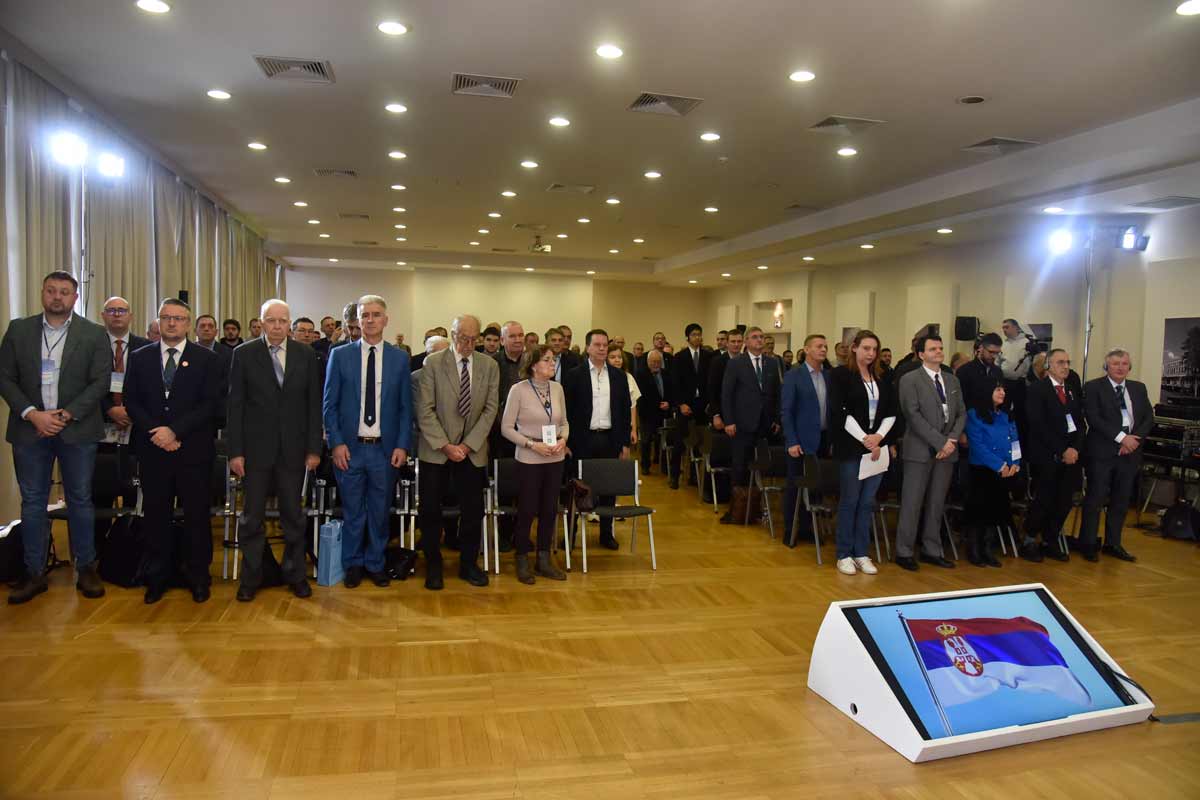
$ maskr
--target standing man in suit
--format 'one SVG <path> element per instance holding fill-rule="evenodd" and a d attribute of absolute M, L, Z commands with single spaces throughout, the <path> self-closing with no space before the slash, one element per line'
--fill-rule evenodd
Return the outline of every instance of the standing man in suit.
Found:
<path fill-rule="evenodd" d="M 224 428 L 225 403 L 224 399 L 228 396 L 229 376 L 232 359 L 232 348 L 219 344 L 217 340 L 217 326 L 214 316 L 207 314 L 202 314 L 195 321 L 196 344 L 212 352 L 217 356 L 218 373 L 220 400 L 218 404 L 218 428 Z"/>
<path fill-rule="evenodd" d="M 443 563 L 438 537 L 432 534 L 440 529 L 442 518 L 442 501 L 448 486 L 455 486 L 460 512 L 458 537 L 460 548 L 459 578 L 479 588 L 488 584 L 487 574 L 477 566 L 484 508 L 483 493 L 487 478 L 488 440 L 498 409 L 499 368 L 495 359 L 473 349 L 480 336 L 480 320 L 472 315 L 459 315 L 453 320 L 450 332 L 451 347 L 426 357 L 420 376 L 420 405 L 418 413 L 420 431 L 421 487 L 420 523 L 426 564 L 426 589 L 437 591 L 443 588 Z"/>
<path fill-rule="evenodd" d="M 735 329 L 726 333 L 725 352 L 718 352 L 713 358 L 709 368 L 707 398 L 708 402 L 707 411 L 711 417 L 713 429 L 719 431 L 724 430 L 724 418 L 722 414 L 722 391 L 724 375 L 731 359 L 741 354 L 744 347 L 744 336 L 741 330 Z"/>
<path fill-rule="evenodd" d="M 763 330 L 755 325 L 746 330 L 745 339 L 747 352 L 730 360 L 723 379 L 721 408 L 724 416 L 724 433 L 733 439 L 732 466 L 733 500 L 731 507 L 744 508 L 749 499 L 748 484 L 748 469 L 757 441 L 775 433 L 779 430 L 780 371 L 775 358 L 766 354 Z M 728 522 L 736 524 L 740 522 L 736 513 L 728 515 Z"/>
<path fill-rule="evenodd" d="M 921 561 L 944 568 L 952 568 L 956 565 L 942 555 L 941 532 L 944 503 L 958 457 L 957 444 L 965 427 L 966 411 L 960 385 L 954 375 L 941 369 L 944 358 L 943 342 L 939 336 L 927 335 L 918 340 L 916 347 L 921 366 L 905 373 L 898 381 L 900 404 L 906 423 L 902 448 L 903 478 L 900 516 L 897 537 L 897 564 L 906 570 L 919 569 L 914 551 L 918 530 L 922 531 Z"/>
<path fill-rule="evenodd" d="M 784 496 L 785 530 L 789 533 L 781 538 L 793 546 L 802 538 L 807 541 L 812 538 L 811 519 L 807 514 L 800 514 L 799 529 L 795 537 L 791 537 L 796 501 L 799 491 L 794 482 L 804 474 L 804 455 L 827 457 L 830 446 L 830 374 L 824 369 L 828 348 L 827 338 L 821 334 L 811 334 L 806 337 L 802 351 L 803 359 L 795 368 L 787 371 L 782 390 L 782 421 L 787 452 L 787 470 L 788 484 Z"/>
<path fill-rule="evenodd" d="M 641 469 L 644 474 L 650 474 L 654 462 L 653 453 L 659 446 L 659 430 L 670 413 L 671 403 L 668 387 L 662 367 L 663 361 L 662 354 L 652 350 L 648 357 L 648 370 L 637 380 L 641 394 L 637 402 L 641 434 Z"/>
<path fill-rule="evenodd" d="M 1081 485 L 1085 414 L 1079 394 L 1069 386 L 1070 356 L 1064 349 L 1053 349 L 1046 355 L 1047 374 L 1030 386 L 1026 396 L 1028 432 L 1022 448 L 1025 461 L 1030 466 L 1033 496 L 1026 519 L 1025 536 L 1021 552 L 1024 559 L 1040 563 L 1045 555 L 1066 562 L 1070 557 L 1058 547 L 1058 536 L 1072 507 L 1073 495 Z"/>
<path fill-rule="evenodd" d="M 1154 425 L 1153 409 L 1144 383 L 1127 379 L 1131 369 L 1131 357 L 1127 351 L 1114 349 L 1105 354 L 1105 376 L 1087 382 L 1084 387 L 1084 409 L 1088 425 L 1085 447 L 1085 458 L 1088 487 L 1084 502 L 1079 545 L 1087 561 L 1097 562 L 1098 529 L 1101 507 L 1108 505 L 1103 553 L 1130 563 L 1137 559 L 1121 545 L 1122 531 L 1134 483 L 1142 461 L 1141 446 Z"/>
<path fill-rule="evenodd" d="M 223 321 L 222 326 L 223 338 L 219 340 L 218 345 L 223 346 L 231 351 L 245 342 L 241 335 L 241 328 L 239 320 L 228 318 Z"/>
<path fill-rule="evenodd" d="M 72 313 L 78 298 L 78 282 L 70 273 L 55 270 L 44 278 L 42 288 L 43 313 L 10 322 L 0 347 L 0 392 L 10 409 L 6 437 L 12 448 L 16 479 L 21 495 L 21 528 L 26 574 L 7 599 L 10 604 L 23 604 L 47 589 L 46 568 L 49 526 L 46 514 L 53 464 L 58 461 L 67 505 L 71 552 L 77 571 L 76 587 L 88 598 L 102 597 L 105 591 L 97 574 L 94 534 L 95 516 L 91 492 L 97 442 L 104 436 L 100 402 L 110 388 L 111 359 L 103 328 Z"/>
<path fill-rule="evenodd" d="M 675 446 L 671 455 L 671 467 L 670 488 L 678 490 L 681 463 L 691 424 L 706 424 L 705 410 L 707 403 L 707 376 L 713 356 L 712 351 L 703 349 L 703 328 L 697 323 L 691 323 L 684 328 L 687 346 L 674 355 L 670 376 L 672 380 L 672 397 L 677 404 L 675 436 Z M 695 475 L 689 470 L 688 485 L 696 485 Z"/>
<path fill-rule="evenodd" d="M 336 321 L 332 316 L 326 316 L 321 319 L 320 324 L 322 337 L 312 344 L 312 349 L 322 358 L 323 363 L 327 363 L 328 353 L 335 342 L 335 337 L 338 332 Z"/>
<path fill-rule="evenodd" d="M 551 328 L 545 334 L 545 343 L 551 347 L 554 352 L 556 360 L 556 368 L 553 380 L 561 384 L 565 375 L 574 368 L 580 365 L 581 359 L 568 348 L 565 337 L 558 328 Z"/>
<path fill-rule="evenodd" d="M 112 369 L 109 391 L 101 398 L 101 410 L 104 416 L 104 437 L 98 446 L 98 452 L 111 453 L 119 459 L 119 469 L 122 476 L 131 476 L 135 470 L 128 447 L 132 424 L 124 404 L 123 394 L 126 360 L 132 352 L 149 343 L 149 341 L 130 332 L 133 316 L 128 300 L 115 296 L 107 299 L 102 308 L 102 319 L 111 351 Z M 95 529 L 97 541 L 102 541 L 111 526 L 111 521 L 97 519 Z M 97 496 L 92 499 L 96 507 L 111 508 L 116 500 L 115 496 Z M 130 489 L 124 496 L 125 507 L 132 507 L 136 502 L 136 490 Z"/>
<path fill-rule="evenodd" d="M 219 375 L 221 368 L 217 354 L 185 339 L 190 323 L 190 307 L 182 301 L 170 297 L 161 302 L 158 314 L 162 341 L 139 349 L 129 358 L 125 386 L 125 402 L 133 423 L 132 443 L 139 463 L 146 531 L 146 604 L 157 603 L 165 593 L 176 563 L 175 542 L 172 520 L 176 497 L 184 512 L 183 526 L 185 575 L 195 602 L 202 603 L 210 599 L 210 570 L 213 548 L 209 513 L 218 410 L 221 400 Z"/>
<path fill-rule="evenodd" d="M 631 437 L 631 404 L 628 382 L 624 372 L 607 364 L 608 336 L 603 329 L 592 329 L 584 336 L 588 360 L 567 374 L 564 384 L 569 426 L 568 452 L 574 459 L 629 458 Z M 613 536 L 613 519 L 605 517 L 600 520 L 600 544 L 612 551 L 620 546 Z M 596 498 L 599 505 L 611 505 L 616 499 L 610 496 Z"/>
<path fill-rule="evenodd" d="M 284 300 L 267 300 L 260 310 L 266 336 L 243 344 L 234 351 L 228 405 L 228 441 L 231 472 L 244 479 L 245 497 L 240 547 L 245 561 L 236 600 L 249 603 L 261 585 L 265 542 L 263 526 L 268 488 L 274 485 L 285 542 L 282 577 L 297 598 L 311 597 L 311 589 L 305 577 L 305 518 L 300 504 L 305 474 L 319 466 L 322 446 L 322 377 L 320 360 L 310 346 L 287 339 L 290 311 Z"/>
<path fill-rule="evenodd" d="M 386 301 L 375 294 L 360 297 L 354 319 L 362 332 L 359 340 L 331 349 L 323 397 L 323 419 L 336 477 L 343 501 L 344 524 L 341 556 L 345 572 L 344 586 L 356 589 L 365 574 L 376 586 L 385 587 L 390 582 L 385 571 L 385 550 L 389 535 L 388 513 L 396 482 L 396 470 L 406 464 L 412 436 L 413 397 L 408 354 L 383 339 L 388 319 Z"/>

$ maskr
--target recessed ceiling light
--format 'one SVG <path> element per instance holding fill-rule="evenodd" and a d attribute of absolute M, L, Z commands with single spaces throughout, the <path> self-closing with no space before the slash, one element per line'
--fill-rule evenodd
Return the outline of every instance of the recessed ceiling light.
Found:
<path fill-rule="evenodd" d="M 394 263 L 399 266 L 403 266 L 407 265 L 407 261 L 398 261 Z"/>
<path fill-rule="evenodd" d="M 637 244 L 642 244 L 645 242 L 644 238 L 634 238 L 632 241 Z"/>
<path fill-rule="evenodd" d="M 709 206 L 704 208 L 705 213 L 717 213 L 719 210 L 719 208 L 714 206 Z"/>
<path fill-rule="evenodd" d="M 481 244 L 477 241 L 470 241 L 468 244 L 471 246 L 478 246 Z"/>
<path fill-rule="evenodd" d="M 396 224 L 395 223 L 394 228 L 401 230 L 404 230 L 408 227 L 404 224 Z"/>
<path fill-rule="evenodd" d="M 944 228 L 940 228 L 935 231 L 939 234 L 946 235 L 953 233 L 953 229 L 946 227 L 942 227 Z"/>
<path fill-rule="evenodd" d="M 492 211 L 494 212 L 489 212 L 488 215 L 491 218 L 501 218 L 501 213 Z"/>
<path fill-rule="evenodd" d="M 802 260 L 807 262 L 811 262 L 815 260 L 815 258 L 811 256 L 805 256 L 801 258 L 803 259 Z"/>
<path fill-rule="evenodd" d="M 486 228 L 481 228 L 476 231 L 480 234 L 486 235 L 490 233 L 490 230 Z"/>
<path fill-rule="evenodd" d="M 472 268 L 472 265 L 468 264 L 462 264 L 461 267 L 463 269 L 468 269 L 468 270 Z"/>
<path fill-rule="evenodd" d="M 397 36 L 405 34 L 408 30 L 405 25 L 397 21 L 383 21 L 376 26 L 380 32 L 390 36 Z"/>
<path fill-rule="evenodd" d="M 408 238 L 401 236 L 399 237 L 395 237 L 395 241 L 402 242 L 406 242 Z"/>
<path fill-rule="evenodd" d="M 549 119 L 548 121 L 550 125 L 557 127 L 566 127 L 570 125 L 569 119 L 560 116 L 556 116 Z"/>
<path fill-rule="evenodd" d="M 170 6 L 162 0 L 137 0 L 136 4 L 138 8 L 149 13 L 160 14 L 170 12 Z"/>
<path fill-rule="evenodd" d="M 709 142 L 713 142 L 717 141 L 721 138 L 719 134 L 715 132 L 706 132 L 702 133 L 700 137 L 702 141 Z"/>
<path fill-rule="evenodd" d="M 765 271 L 769 269 L 769 265 L 759 265 L 755 268 L 758 270 Z"/>
<path fill-rule="evenodd" d="M 217 89 L 211 89 L 206 93 L 210 98 L 218 100 L 227 100 L 231 98 L 231 94 L 225 90 Z"/>
<path fill-rule="evenodd" d="M 393 159 L 404 159 L 408 156 L 402 151 L 395 150 L 389 152 L 388 156 Z"/>
<path fill-rule="evenodd" d="M 585 224 L 590 223 L 590 219 L 585 217 L 577 218 L 577 222 L 581 224 Z"/>
<path fill-rule="evenodd" d="M 533 169 L 538 167 L 538 162 L 531 160 L 527 159 L 520 162 L 520 166 L 527 169 Z"/>
<path fill-rule="evenodd" d="M 320 224 L 320 220 L 318 219 L 308 219 L 307 223 L 312 225 L 316 225 Z"/>
<path fill-rule="evenodd" d="M 644 173 L 644 177 L 650 179 L 657 179 L 662 177 L 662 173 L 656 170 L 651 170 Z"/>
<path fill-rule="evenodd" d="M 291 182 L 289 178 L 281 176 L 274 178 L 274 181 L 281 184 L 286 184 Z"/>
<path fill-rule="evenodd" d="M 587 270 L 586 273 L 588 275 L 592 275 L 596 274 L 596 270 Z"/>
<path fill-rule="evenodd" d="M 257 141 L 250 141 L 247 146 L 250 149 L 258 151 L 262 151 L 267 149 L 267 145 Z"/>
<path fill-rule="evenodd" d="M 502 197 L 511 198 L 517 196 L 516 192 L 509 190 L 505 190 L 500 193 Z"/>
<path fill-rule="evenodd" d="M 794 72 L 789 75 L 790 80 L 800 83 L 809 82 L 815 79 L 815 75 L 813 72 L 806 70 L 800 70 Z"/>
<path fill-rule="evenodd" d="M 838 149 L 837 152 L 838 155 L 844 157 L 851 157 L 857 155 L 858 151 L 852 147 L 847 146 Z"/>
<path fill-rule="evenodd" d="M 292 204 L 296 207 L 300 207 L 302 208 L 308 206 L 307 202 L 303 201 L 296 201 Z"/>
<path fill-rule="evenodd" d="M 535 270 L 535 268 L 531 267 L 526 267 L 525 270 L 527 272 L 534 272 Z"/>
<path fill-rule="evenodd" d="M 621 202 L 618 198 L 614 197 L 606 198 L 606 204 L 613 205 L 617 205 Z"/>
<path fill-rule="evenodd" d="M 689 279 L 688 282 L 688 284 L 697 284 L 698 282 L 697 280 L 693 279 Z"/>
<path fill-rule="evenodd" d="M 340 259 L 334 258 L 329 258 L 328 261 L 332 263 L 338 263 Z"/>
<path fill-rule="evenodd" d="M 392 211 L 398 213 L 405 213 L 407 208 L 403 207 L 394 207 L 393 206 Z"/>
<path fill-rule="evenodd" d="M 562 233 L 558 233 L 560 234 L 556 234 L 556 238 L 563 239 L 564 239 L 568 238 L 568 234 Z"/>
<path fill-rule="evenodd" d="M 388 103 L 385 107 L 386 111 L 397 114 L 404 113 L 407 111 L 407 107 L 400 103 Z"/>
<path fill-rule="evenodd" d="M 1200 0 L 1187 0 L 1184 2 L 1180 3 L 1176 10 L 1176 14 L 1187 16 L 1200 15 Z"/>
<path fill-rule="evenodd" d="M 620 58 L 623 54 L 623 50 L 619 47 L 613 44 L 606 43 L 598 47 L 595 52 L 599 56 L 606 59 L 615 59 Z"/>
<path fill-rule="evenodd" d="M 406 191 L 406 186 L 401 184 L 393 184 L 390 188 L 396 191 Z"/>
<path fill-rule="evenodd" d="M 325 233 L 321 233 L 320 235 L 319 233 L 319 238 L 330 238 L 332 234 Z"/>
<path fill-rule="evenodd" d="M 1043 212 L 1049 214 L 1059 214 L 1064 212 L 1064 209 L 1062 207 L 1054 206 L 1047 206 L 1042 209 Z"/>
<path fill-rule="evenodd" d="M 619 249 L 609 249 L 608 253 L 613 254 L 617 254 L 620 252 Z"/>
<path fill-rule="evenodd" d="M 860 248 L 863 249 L 867 250 L 874 249 L 874 245 L 869 243 L 865 243 L 860 245 Z"/>
<path fill-rule="evenodd" d="M 732 277 L 731 273 L 721 273 L 721 277 L 726 278 Z"/>

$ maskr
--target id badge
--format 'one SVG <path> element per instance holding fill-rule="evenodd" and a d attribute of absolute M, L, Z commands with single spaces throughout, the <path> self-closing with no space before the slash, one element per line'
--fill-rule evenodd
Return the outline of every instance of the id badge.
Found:
<path fill-rule="evenodd" d="M 548 446 L 554 446 L 557 442 L 557 430 L 556 425 L 542 425 L 542 443 Z"/>
<path fill-rule="evenodd" d="M 119 393 L 123 392 L 124 372 L 112 372 L 110 380 L 110 393 Z"/>
<path fill-rule="evenodd" d="M 949 418 L 948 404 L 943 402 L 942 407 L 944 418 L 944 422 L 948 422 Z"/>
<path fill-rule="evenodd" d="M 1067 414 L 1066 419 L 1067 433 L 1073 433 L 1077 431 L 1076 425 L 1071 414 Z"/>
<path fill-rule="evenodd" d="M 1019 441 L 1013 441 L 1011 444 L 1011 457 L 1013 462 L 1019 461 L 1021 458 L 1021 450 Z"/>
<path fill-rule="evenodd" d="M 46 386 L 55 384 L 56 366 L 53 360 L 49 359 L 42 359 L 41 364 L 41 385 Z"/>

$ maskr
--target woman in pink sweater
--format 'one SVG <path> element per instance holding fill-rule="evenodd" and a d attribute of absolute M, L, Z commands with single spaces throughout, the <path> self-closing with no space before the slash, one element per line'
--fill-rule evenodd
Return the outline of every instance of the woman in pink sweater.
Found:
<path fill-rule="evenodd" d="M 528 353 L 519 373 L 523 380 L 513 385 L 509 392 L 501 424 L 501 434 L 516 445 L 516 467 L 520 485 L 517 525 L 514 533 L 517 578 L 521 583 L 535 583 L 534 573 L 555 580 L 566 580 L 566 574 L 554 564 L 550 552 L 555 530 L 558 499 L 569 431 L 563 389 L 553 378 L 556 364 L 553 350 L 548 345 L 536 346 Z M 538 519 L 538 548 L 536 566 L 531 573 L 529 560 L 531 526 L 535 515 Z"/>

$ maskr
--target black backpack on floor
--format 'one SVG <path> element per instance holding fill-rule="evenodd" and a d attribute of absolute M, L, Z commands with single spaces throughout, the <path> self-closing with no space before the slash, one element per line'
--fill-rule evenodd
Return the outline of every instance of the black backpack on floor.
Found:
<path fill-rule="evenodd" d="M 17 522 L 9 527 L 6 534 L 0 540 L 0 583 L 14 583 L 21 580 L 25 576 L 24 553 L 21 523 Z"/>
<path fill-rule="evenodd" d="M 137 516 L 128 515 L 117 517 L 113 522 L 99 548 L 99 576 L 106 582 L 127 588 L 131 588 L 144 585 L 145 569 L 145 537 L 143 519 Z"/>
<path fill-rule="evenodd" d="M 1163 537 L 1167 539 L 1180 539 L 1190 541 L 1200 540 L 1200 511 L 1184 500 L 1180 500 L 1166 510 L 1161 522 L 1161 529 Z"/>

